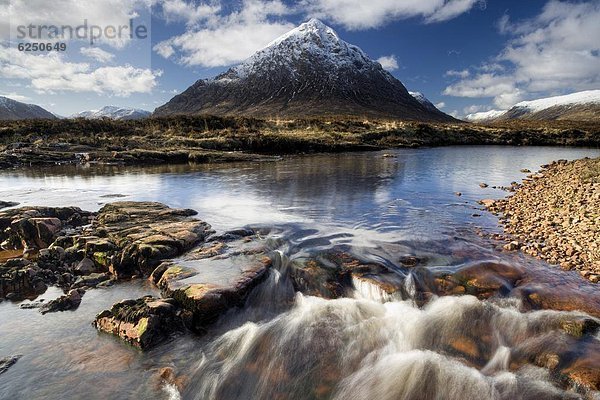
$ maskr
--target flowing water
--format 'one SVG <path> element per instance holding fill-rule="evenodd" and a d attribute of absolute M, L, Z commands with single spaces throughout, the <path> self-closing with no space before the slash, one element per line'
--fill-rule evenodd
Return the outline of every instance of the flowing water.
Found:
<path fill-rule="evenodd" d="M 472 296 L 445 296 L 420 304 L 415 297 L 417 275 L 399 261 L 408 255 L 424 261 L 417 268 L 428 271 L 455 271 L 482 261 L 502 262 L 529 271 L 538 290 L 564 290 L 584 303 L 598 290 L 576 275 L 514 253 L 498 252 L 499 244 L 478 235 L 478 230 L 499 231 L 496 218 L 481 210 L 478 199 L 504 197 L 507 193 L 490 186 L 505 186 L 524 177 L 520 168 L 535 170 L 554 159 L 570 159 L 600 155 L 599 150 L 535 147 L 451 147 L 445 148 L 396 150 L 393 157 L 383 157 L 380 152 L 294 157 L 277 162 L 198 166 L 166 166 L 139 168 L 108 166 L 31 169 L 0 172 L 1 200 L 17 201 L 23 205 L 76 206 L 95 211 L 104 203 L 121 200 L 151 200 L 194 209 L 219 232 L 250 225 L 271 231 L 274 265 L 266 281 L 253 291 L 244 308 L 229 311 L 204 335 L 182 334 L 144 354 L 110 336 L 97 333 L 90 324 L 96 314 L 120 299 L 158 293 L 148 282 L 135 281 L 88 291 L 76 311 L 43 315 L 10 302 L 0 302 L 0 357 L 21 354 L 21 359 L 0 377 L 0 398 L 5 399 L 391 399 L 580 399 L 582 391 L 559 385 L 548 370 L 527 362 L 515 367 L 514 351 L 530 341 L 541 349 L 558 346 L 569 354 L 600 356 L 600 338 L 590 335 L 576 340 L 557 328 L 563 321 L 588 317 L 581 312 L 525 311 L 517 299 L 495 298 L 483 302 Z M 316 253 L 340 247 L 365 260 L 387 265 L 403 282 L 402 296 L 391 296 L 371 284 L 356 280 L 352 297 L 330 300 L 295 293 L 288 275 L 290 264 Z M 176 380 L 167 384 L 158 375 L 162 367 L 174 368 Z M 61 294 L 53 287 L 41 297 L 49 299 Z M 223 275 L 214 279 L 225 279 L 231 271 L 223 265 Z M 480 189 L 479 182 L 486 182 L 491 188 Z M 459 355 L 474 354 L 472 360 Z"/>

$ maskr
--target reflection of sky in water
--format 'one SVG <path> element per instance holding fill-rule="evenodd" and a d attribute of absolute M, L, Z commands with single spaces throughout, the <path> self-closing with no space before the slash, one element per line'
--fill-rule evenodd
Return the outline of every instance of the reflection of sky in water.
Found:
<path fill-rule="evenodd" d="M 289 158 L 282 162 L 190 167 L 186 166 L 112 169 L 99 171 L 69 168 L 5 172 L 0 175 L 0 184 L 3 188 L 2 200 L 10 200 L 32 205 L 77 205 L 86 209 L 98 209 L 102 203 L 123 199 L 160 201 L 172 206 L 195 208 L 204 219 L 220 230 L 250 224 L 276 224 L 286 222 L 310 222 L 383 231 L 391 230 L 425 236 L 436 236 L 452 225 L 472 221 L 474 201 L 486 197 L 503 197 L 506 193 L 491 188 L 481 189 L 477 184 L 484 181 L 490 185 L 507 185 L 522 178 L 521 168 L 538 169 L 540 165 L 561 158 L 571 159 L 600 154 L 599 150 L 538 147 L 448 147 L 428 149 L 403 149 L 394 151 L 398 158 L 383 158 L 380 152 L 368 153 L 306 156 Z M 101 197 L 110 194 L 123 194 L 123 198 Z M 463 193 L 462 197 L 454 196 L 459 191 Z M 484 224 L 486 217 L 477 221 Z"/>
<path fill-rule="evenodd" d="M 66 167 L 0 172 L 0 200 L 18 201 L 23 204 L 56 206 L 75 205 L 94 211 L 103 203 L 119 200 L 151 200 L 198 210 L 200 216 L 219 230 L 251 224 L 289 224 L 290 230 L 284 232 L 289 256 L 302 257 L 317 249 L 327 249 L 335 245 L 350 245 L 362 255 L 394 267 L 402 254 L 413 254 L 425 259 L 429 268 L 453 269 L 468 261 L 499 257 L 509 262 L 518 254 L 496 252 L 485 243 L 478 243 L 471 229 L 475 224 L 496 226 L 496 218 L 483 212 L 481 218 L 471 217 L 477 210 L 475 201 L 487 197 L 504 197 L 506 192 L 477 186 L 480 181 L 492 185 L 507 185 L 522 178 L 521 167 L 535 171 L 541 165 L 560 158 L 570 159 L 600 155 L 599 150 L 531 147 L 449 147 L 430 149 L 406 149 L 394 151 L 398 158 L 382 158 L 382 152 L 294 157 L 275 163 L 255 163 L 203 166 L 166 166 L 139 168 L 97 167 L 93 169 Z M 0 398 L 6 393 L 11 398 L 73 398 L 85 393 L 89 399 L 121 398 L 159 398 L 158 369 L 170 365 L 184 366 L 180 371 L 193 372 L 202 356 L 202 337 L 186 335 L 146 353 L 135 352 L 113 337 L 98 334 L 90 325 L 93 316 L 121 298 L 136 298 L 156 291 L 144 280 L 119 285 L 107 290 L 90 290 L 76 311 L 43 316 L 35 310 L 22 310 L 8 301 L 0 303 L 0 321 L 11 321 L 0 325 L 0 356 L 23 353 L 23 358 L 0 378 Z M 227 279 L 238 266 L 234 263 L 217 263 L 214 269 L 204 268 L 209 278 Z M 547 269 L 548 275 L 568 276 L 558 269 Z M 48 299 L 59 295 L 56 289 L 43 295 Z M 120 193 L 126 197 L 102 197 Z"/>

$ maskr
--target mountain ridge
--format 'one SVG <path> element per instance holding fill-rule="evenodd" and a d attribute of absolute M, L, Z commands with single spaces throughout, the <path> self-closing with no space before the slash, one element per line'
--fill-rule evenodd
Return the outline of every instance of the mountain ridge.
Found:
<path fill-rule="evenodd" d="M 20 102 L 4 96 L 0 96 L 0 120 L 13 120 L 36 119 L 56 119 L 57 117 L 52 113 L 37 105 Z"/>
<path fill-rule="evenodd" d="M 466 115 L 466 120 L 473 122 L 497 122 L 515 120 L 529 120 L 533 121 L 554 120 L 591 121 L 600 121 L 600 90 L 588 90 L 559 96 L 555 96 L 520 102 L 516 104 L 508 110 L 494 110 Z"/>

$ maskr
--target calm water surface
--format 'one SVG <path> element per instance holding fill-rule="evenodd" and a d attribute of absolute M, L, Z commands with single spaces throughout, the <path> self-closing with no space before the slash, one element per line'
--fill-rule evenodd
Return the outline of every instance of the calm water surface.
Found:
<path fill-rule="evenodd" d="M 269 227 L 285 243 L 269 279 L 257 289 L 244 309 L 229 312 L 205 336 L 182 335 L 147 353 L 136 351 L 110 336 L 97 333 L 90 324 L 95 314 L 121 299 L 158 293 L 145 282 L 122 283 L 111 288 L 88 291 L 77 311 L 44 315 L 4 300 L 0 305 L 0 357 L 19 353 L 23 357 L 0 378 L 0 398 L 5 399 L 177 399 L 398 399 L 435 398 L 436 393 L 447 399 L 578 398 L 574 393 L 564 392 L 553 386 L 544 370 L 532 368 L 509 373 L 503 363 L 511 336 L 540 322 L 560 317 L 560 313 L 546 312 L 520 313 L 514 304 L 490 304 L 468 296 L 441 298 L 420 309 L 410 301 L 380 302 L 365 292 L 352 299 L 326 300 L 294 294 L 284 268 L 296 258 L 337 245 L 349 246 L 355 253 L 397 267 L 399 257 L 406 254 L 427 256 L 427 268 L 457 268 L 466 262 L 489 259 L 515 263 L 549 272 L 547 276 L 578 282 L 578 276 L 547 267 L 539 261 L 494 250 L 494 244 L 476 234 L 478 228 L 498 232 L 497 219 L 479 209 L 478 199 L 504 197 L 507 193 L 490 186 L 506 186 L 523 178 L 522 167 L 534 171 L 553 160 L 600 156 L 600 150 L 536 147 L 452 147 L 392 151 L 396 157 L 383 157 L 381 152 L 293 157 L 277 162 L 206 166 L 165 166 L 141 168 L 106 167 L 61 167 L 0 172 L 1 200 L 18 201 L 21 205 L 74 206 L 96 211 L 106 202 L 122 200 L 148 200 L 194 209 L 218 231 L 246 226 Z M 436 351 L 436 337 L 470 328 L 471 317 L 485 320 L 502 339 L 494 345 L 495 359 L 482 371 Z M 163 384 L 157 374 L 161 367 L 173 367 L 182 383 L 178 389 Z M 48 299 L 61 295 L 52 288 L 41 297 Z M 491 188 L 480 189 L 479 182 L 487 183 Z M 398 274 L 408 275 L 398 266 Z"/>

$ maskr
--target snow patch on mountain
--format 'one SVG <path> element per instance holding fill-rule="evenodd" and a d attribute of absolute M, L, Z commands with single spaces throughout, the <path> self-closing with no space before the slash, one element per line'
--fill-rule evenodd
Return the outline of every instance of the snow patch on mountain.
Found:
<path fill-rule="evenodd" d="M 480 122 L 492 120 L 498 118 L 502 116 L 506 113 L 506 110 L 488 110 L 490 111 L 480 112 L 474 113 L 466 115 L 465 120 L 472 122 Z"/>
<path fill-rule="evenodd" d="M 93 110 L 83 111 L 72 115 L 70 118 L 80 118 L 93 119 L 108 118 L 118 120 L 129 120 L 147 118 L 151 113 L 148 111 L 140 109 L 111 106 L 106 106 L 99 110 Z"/>
<path fill-rule="evenodd" d="M 525 108 L 532 112 L 538 112 L 556 106 L 565 106 L 587 104 L 593 104 L 595 103 L 600 104 L 600 90 L 589 90 L 565 95 L 539 99 L 531 101 L 524 101 L 515 105 L 514 108 Z"/>

